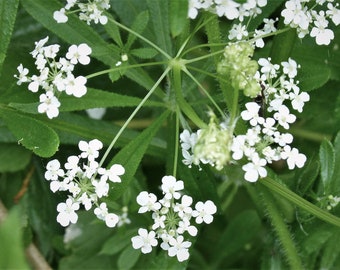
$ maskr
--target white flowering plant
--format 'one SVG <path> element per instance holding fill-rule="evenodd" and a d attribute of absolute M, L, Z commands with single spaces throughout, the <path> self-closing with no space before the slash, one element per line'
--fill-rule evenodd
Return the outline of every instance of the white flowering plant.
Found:
<path fill-rule="evenodd" d="M 338 242 L 340 235 L 340 92 L 340 2 L 333 0 L 76 0 L 3 0 L 0 6 L 0 269 L 236 269 L 337 269 L 340 265 L 340 253 Z"/>

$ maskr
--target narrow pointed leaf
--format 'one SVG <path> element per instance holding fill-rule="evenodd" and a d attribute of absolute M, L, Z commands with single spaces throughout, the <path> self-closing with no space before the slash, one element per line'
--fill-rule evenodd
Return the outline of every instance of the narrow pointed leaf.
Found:
<path fill-rule="evenodd" d="M 172 36 L 175 37 L 182 33 L 183 30 L 188 22 L 188 1 L 186 0 L 171 0 L 169 4 L 170 4 L 170 28 Z"/>
<path fill-rule="evenodd" d="M 334 149 L 332 145 L 329 141 L 326 140 L 322 142 L 319 153 L 321 168 L 321 177 L 326 194 L 328 194 L 327 191 L 329 191 L 330 186 L 329 185 L 331 181 L 331 178 L 333 174 L 335 163 L 334 165 L 335 160 L 335 156 Z"/>

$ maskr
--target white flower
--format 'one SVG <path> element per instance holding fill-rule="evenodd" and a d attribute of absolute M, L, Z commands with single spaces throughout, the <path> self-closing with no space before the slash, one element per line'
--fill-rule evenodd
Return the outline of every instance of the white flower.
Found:
<path fill-rule="evenodd" d="M 57 217 L 57 222 L 61 224 L 64 227 L 68 226 L 71 223 L 76 223 L 78 219 L 78 216 L 76 212 L 75 211 L 79 209 L 79 203 L 71 201 L 73 200 L 69 198 L 69 199 L 66 200 L 66 203 L 59 203 L 57 206 L 57 210 L 59 213 Z"/>
<path fill-rule="evenodd" d="M 58 22 L 56 23 L 66 23 L 68 20 L 68 18 L 65 13 L 65 8 L 60 9 L 59 11 L 55 11 L 53 14 L 53 18 Z"/>
<path fill-rule="evenodd" d="M 44 174 L 46 180 L 57 180 L 59 176 L 60 177 L 64 176 L 64 172 L 60 167 L 60 162 L 56 159 L 49 161 L 46 166 L 47 171 L 45 172 L 45 176 Z"/>
<path fill-rule="evenodd" d="M 299 93 L 298 91 L 294 91 L 294 93 L 290 93 L 290 97 L 292 101 L 292 107 L 296 110 L 301 113 L 303 111 L 304 103 L 309 101 L 310 99 L 310 97 L 308 93 L 304 92 Z"/>
<path fill-rule="evenodd" d="M 107 170 L 104 168 L 100 168 L 98 169 L 98 173 L 102 175 L 100 179 L 105 181 L 108 179 L 112 182 L 117 182 L 117 183 L 121 182 L 121 178 L 119 176 L 123 175 L 125 172 L 125 170 L 123 166 L 119 164 L 115 164 L 111 166 L 109 170 Z"/>
<path fill-rule="evenodd" d="M 56 97 L 54 95 L 52 91 L 49 91 L 45 93 L 47 94 L 41 94 L 39 98 L 40 102 L 41 102 L 38 106 L 38 112 L 41 113 L 46 113 L 47 117 L 51 119 L 58 116 L 59 115 L 59 111 L 60 103 Z"/>
<path fill-rule="evenodd" d="M 43 52 L 43 47 L 48 40 L 49 38 L 47 35 L 47 37 L 36 42 L 35 43 L 35 48 L 31 53 L 34 59 L 35 58 L 38 54 L 42 54 Z"/>
<path fill-rule="evenodd" d="M 191 242 L 187 241 L 184 241 L 184 237 L 181 235 L 176 238 L 172 237 L 171 239 L 170 237 L 169 244 L 170 246 L 168 250 L 168 255 L 172 257 L 177 256 L 178 261 L 181 262 L 186 260 L 189 258 L 189 254 L 188 249 L 191 245 Z"/>
<path fill-rule="evenodd" d="M 88 160 L 92 161 L 98 157 L 99 156 L 99 152 L 98 150 L 102 149 L 103 145 L 102 142 L 97 139 L 95 139 L 88 142 L 88 143 L 85 141 L 80 141 L 78 144 L 79 149 L 82 151 L 81 156 L 83 158 L 88 158 Z"/>
<path fill-rule="evenodd" d="M 177 181 L 175 177 L 171 176 L 164 176 L 162 179 L 162 185 L 161 187 L 166 199 L 170 199 L 172 198 L 179 199 L 181 195 L 178 191 L 183 190 L 184 188 L 184 186 L 183 181 L 179 180 Z"/>
<path fill-rule="evenodd" d="M 88 55 L 92 53 L 92 50 L 87 44 L 83 43 L 78 46 L 76 45 L 72 45 L 70 46 L 66 55 L 66 58 L 69 59 L 72 64 L 77 64 L 78 62 L 82 64 L 83 65 L 88 65 L 90 61 L 90 57 Z"/>
<path fill-rule="evenodd" d="M 232 157 L 235 160 L 239 160 L 243 158 L 244 152 L 246 152 L 249 147 L 246 144 L 246 136 L 244 135 L 239 135 L 234 138 L 232 143 L 231 150 L 233 152 Z"/>
<path fill-rule="evenodd" d="M 92 205 L 92 200 L 88 197 L 89 196 L 85 193 L 84 192 L 78 200 L 80 202 L 84 205 L 86 211 L 89 211 L 87 210 L 91 209 Z"/>
<path fill-rule="evenodd" d="M 116 226 L 119 221 L 119 217 L 117 215 L 113 213 L 110 213 L 105 216 L 105 222 L 107 226 L 107 227 L 112 228 Z"/>
<path fill-rule="evenodd" d="M 177 232 L 180 234 L 182 234 L 186 231 L 192 236 L 196 236 L 198 232 L 197 228 L 195 226 L 191 225 L 188 219 L 185 218 L 180 221 L 179 220 Z"/>
<path fill-rule="evenodd" d="M 264 122 L 264 121 L 263 117 L 260 117 L 258 113 L 260 108 L 262 108 L 255 102 L 249 102 L 245 104 L 247 110 L 241 112 L 241 116 L 243 120 L 248 121 L 249 121 L 252 126 L 256 126 L 258 124 L 263 124 Z"/>
<path fill-rule="evenodd" d="M 104 180 L 100 180 L 100 181 L 95 180 L 91 182 L 95 188 L 95 192 L 99 198 L 103 197 L 108 195 L 109 188 L 109 184 Z"/>
<path fill-rule="evenodd" d="M 141 228 L 138 230 L 138 234 L 140 235 L 132 237 L 131 242 L 132 240 L 132 245 L 134 249 L 141 249 L 141 252 L 145 254 L 151 252 L 153 246 L 157 246 L 158 242 L 156 238 L 155 237 L 156 235 L 154 231 L 150 231 L 148 234 L 148 231 L 145 229 Z"/>
<path fill-rule="evenodd" d="M 260 58 L 258 61 L 259 65 L 262 66 L 261 71 L 261 72 L 265 74 L 271 78 L 275 78 L 277 75 L 277 70 L 279 69 L 279 65 L 275 64 L 273 64 L 270 62 L 271 58 L 266 59 L 264 58 Z"/>
<path fill-rule="evenodd" d="M 279 144 L 279 145 L 283 147 L 284 146 L 288 144 L 292 143 L 293 140 L 293 136 L 291 134 L 287 133 L 285 133 L 281 134 L 281 133 L 277 131 L 277 132 L 274 133 L 274 142 Z"/>
<path fill-rule="evenodd" d="M 294 78 L 297 74 L 297 69 L 299 66 L 293 59 L 289 58 L 288 61 L 289 62 L 282 62 L 281 64 L 283 67 L 283 72 L 289 76 L 289 78 Z"/>
<path fill-rule="evenodd" d="M 45 57 L 48 58 L 54 59 L 57 55 L 58 51 L 59 53 L 60 45 L 56 44 L 54 44 L 43 48 L 44 54 Z"/>
<path fill-rule="evenodd" d="M 328 3 L 327 6 L 328 10 L 326 12 L 327 15 L 330 16 L 334 24 L 337 26 L 340 24 L 340 9 L 339 9 L 335 7 L 339 5 L 336 5 L 334 6 L 330 3 Z"/>
<path fill-rule="evenodd" d="M 187 150 L 193 149 L 197 141 L 197 134 L 195 133 L 191 133 L 187 130 L 186 129 L 180 134 L 180 138 L 181 144 L 182 149 Z"/>
<path fill-rule="evenodd" d="M 203 222 L 207 223 L 205 224 L 209 224 L 213 221 L 213 217 L 212 215 L 216 213 L 217 209 L 215 204 L 211 201 L 209 200 L 205 202 L 206 203 L 200 202 L 196 203 L 195 208 L 196 209 L 192 212 L 192 216 L 197 218 L 195 220 L 197 224 L 201 224 Z"/>
<path fill-rule="evenodd" d="M 239 12 L 238 7 L 241 5 L 231 0 L 215 0 L 216 5 L 217 4 L 216 8 L 216 12 L 219 17 L 226 16 L 227 19 L 232 20 L 238 18 L 239 14 Z"/>
<path fill-rule="evenodd" d="M 24 82 L 28 82 L 29 80 L 29 78 L 25 75 L 27 75 L 29 71 L 26 67 L 25 69 L 21 63 L 17 68 L 18 72 L 19 72 L 19 76 L 15 75 L 13 76 L 18 79 L 17 84 L 17 85 L 21 85 Z"/>
<path fill-rule="evenodd" d="M 92 109 L 87 109 L 86 112 L 90 118 L 95 119 L 102 119 L 106 112 L 106 108 L 90 108 Z"/>
<path fill-rule="evenodd" d="M 156 212 L 155 211 L 152 215 L 153 221 L 154 219 L 154 224 L 152 225 L 152 229 L 154 230 L 158 228 L 165 228 L 165 223 L 164 223 L 166 219 L 166 216 L 165 215 L 161 215 Z"/>
<path fill-rule="evenodd" d="M 181 203 L 176 203 L 174 207 L 174 212 L 177 212 L 179 217 L 183 218 L 185 216 L 191 215 L 192 211 L 191 205 L 193 201 L 192 197 L 191 197 L 187 195 L 183 195 L 181 199 Z"/>
<path fill-rule="evenodd" d="M 105 220 L 105 218 L 108 214 L 108 209 L 106 203 L 102 202 L 98 208 L 97 206 L 94 210 L 94 214 L 98 217 L 97 218 L 101 220 Z"/>
<path fill-rule="evenodd" d="M 228 39 L 231 40 L 235 39 L 238 40 L 242 40 L 243 38 L 248 36 L 248 31 L 246 30 L 246 26 L 241 24 L 234 24 L 229 32 Z"/>
<path fill-rule="evenodd" d="M 65 91 L 67 95 L 72 95 L 79 98 L 86 94 L 87 90 L 86 86 L 85 85 L 87 81 L 87 79 L 83 76 L 78 76 L 76 79 L 72 73 L 69 73 L 66 79 L 65 80 Z"/>
<path fill-rule="evenodd" d="M 299 168 L 301 168 L 303 167 L 305 162 L 306 162 L 306 156 L 303 154 L 298 152 L 298 149 L 295 148 L 291 149 L 292 148 L 288 145 L 287 144 L 284 148 L 282 154 L 281 152 L 281 156 L 283 159 L 287 159 L 288 168 L 291 170 L 295 168 L 295 166 Z"/>
<path fill-rule="evenodd" d="M 329 45 L 332 39 L 333 40 L 334 38 L 334 33 L 332 30 L 323 28 L 324 27 L 320 26 L 318 28 L 317 24 L 316 26 L 312 28 L 310 35 L 312 37 L 316 37 L 316 43 L 319 45 Z"/>
<path fill-rule="evenodd" d="M 287 129 L 289 128 L 289 124 L 294 123 L 296 119 L 296 116 L 292 114 L 290 114 L 289 110 L 285 105 L 281 105 L 279 109 L 274 115 L 274 117 L 279 123 L 283 128 Z"/>
<path fill-rule="evenodd" d="M 250 182 L 255 182 L 257 181 L 259 177 L 265 177 L 267 176 L 267 172 L 265 168 L 264 167 L 266 164 L 267 163 L 265 159 L 260 158 L 257 153 L 257 155 L 253 155 L 252 160 L 249 164 L 248 162 L 247 164 L 242 166 L 242 169 L 246 172 L 245 175 L 245 180 L 249 181 Z"/>
<path fill-rule="evenodd" d="M 262 132 L 267 135 L 270 136 L 272 136 L 276 130 L 275 123 L 276 123 L 274 119 L 270 117 L 268 117 L 263 124 L 263 127 Z"/>
<path fill-rule="evenodd" d="M 143 192 L 140 192 L 136 199 L 138 204 L 141 206 L 138 212 L 139 213 L 144 213 L 148 211 L 152 211 L 159 210 L 161 207 L 161 205 L 158 201 L 157 203 L 157 198 L 153 193 L 149 193 L 145 191 L 141 191 Z"/>
<path fill-rule="evenodd" d="M 72 176 L 73 176 L 77 175 L 75 174 L 81 171 L 81 169 L 78 164 L 79 162 L 79 157 L 77 156 L 69 156 L 67 159 L 67 161 L 64 166 L 67 171 L 68 169 L 68 174 Z"/>

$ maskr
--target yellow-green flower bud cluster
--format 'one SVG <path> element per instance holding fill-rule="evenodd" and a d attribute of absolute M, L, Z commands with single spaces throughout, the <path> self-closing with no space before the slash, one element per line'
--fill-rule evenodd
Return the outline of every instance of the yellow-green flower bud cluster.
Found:
<path fill-rule="evenodd" d="M 230 152 L 232 137 L 229 130 L 222 127 L 216 123 L 216 117 L 213 113 L 211 116 L 209 125 L 205 128 L 199 131 L 197 141 L 193 149 L 193 163 L 195 164 L 204 163 L 208 163 L 215 167 L 217 170 L 221 170 L 230 160 Z"/>
<path fill-rule="evenodd" d="M 255 60 L 251 60 L 252 55 L 253 57 L 254 50 L 253 46 L 247 42 L 240 42 L 238 43 L 232 43 L 225 47 L 224 54 L 223 53 L 224 58 L 220 62 L 217 67 L 217 72 L 222 75 L 226 75 L 230 81 L 232 86 L 237 89 L 244 91 L 244 95 L 254 98 L 259 94 L 261 90 L 260 86 L 254 77 L 255 74 L 258 69 L 258 64 Z"/>

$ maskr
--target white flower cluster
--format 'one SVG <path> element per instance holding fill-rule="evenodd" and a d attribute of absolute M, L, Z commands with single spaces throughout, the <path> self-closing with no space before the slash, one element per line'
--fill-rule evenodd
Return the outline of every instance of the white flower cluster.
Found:
<path fill-rule="evenodd" d="M 248 162 L 242 168 L 245 172 L 245 179 L 251 182 L 255 182 L 261 177 L 265 177 L 267 174 L 265 167 L 268 163 L 282 159 L 287 160 L 288 168 L 292 170 L 295 166 L 301 168 L 304 164 L 306 160 L 306 156 L 298 152 L 297 148 L 291 148 L 290 144 L 293 140 L 293 136 L 289 133 L 279 131 L 279 127 L 285 129 L 289 129 L 289 125 L 296 121 L 296 116 L 290 112 L 289 108 L 283 103 L 289 100 L 294 110 L 301 112 L 305 102 L 309 101 L 309 95 L 305 92 L 301 92 L 297 84 L 294 79 L 297 74 L 298 64 L 292 59 L 281 63 L 282 75 L 279 77 L 280 66 L 276 64 L 271 64 L 270 59 L 261 58 L 258 62 L 262 69 L 256 75 L 263 88 L 262 94 L 263 104 L 260 105 L 255 102 L 250 102 L 246 103 L 246 110 L 241 112 L 241 118 L 250 123 L 250 127 L 245 135 L 239 135 L 234 138 L 231 149 L 233 153 L 231 157 L 235 160 L 239 160 L 245 157 Z M 262 106 L 268 106 L 264 113 Z M 272 114 L 265 118 L 264 114 Z"/>
<path fill-rule="evenodd" d="M 41 73 L 37 75 L 28 76 L 29 70 L 20 64 L 17 69 L 20 75 L 14 75 L 14 77 L 18 79 L 17 84 L 20 85 L 23 83 L 29 83 L 28 89 L 33 92 L 38 92 L 41 87 L 45 92 L 39 96 L 40 103 L 38 109 L 38 113 L 46 113 L 47 117 L 51 119 L 58 116 L 60 104 L 58 97 L 63 91 L 68 95 L 72 95 L 76 97 L 81 97 L 86 94 L 87 90 L 86 85 L 87 79 L 83 76 L 75 77 L 73 74 L 74 66 L 78 63 L 85 65 L 89 64 L 90 60 L 89 54 L 91 54 L 92 50 L 87 44 L 71 45 L 68 50 L 65 57 L 60 57 L 56 61 L 57 54 L 59 51 L 60 45 L 56 44 L 45 46 L 46 42 L 48 41 L 48 37 L 47 37 L 35 43 L 35 48 L 31 53 L 34 59 L 36 59 L 35 63 L 37 70 Z"/>
<path fill-rule="evenodd" d="M 276 32 L 277 30 L 275 26 L 275 22 L 276 23 L 278 19 L 271 19 L 265 18 L 263 22 L 264 24 L 263 28 L 255 30 L 252 36 L 251 35 L 248 31 L 246 25 L 245 25 L 241 22 L 237 24 L 234 24 L 229 32 L 228 39 L 237 41 L 246 40 L 252 38 L 255 45 L 255 46 L 259 48 L 263 48 L 265 44 L 263 39 L 262 36 L 272 33 Z"/>
<path fill-rule="evenodd" d="M 68 191 L 70 194 L 65 202 L 59 203 L 57 206 L 58 215 L 57 220 L 61 225 L 65 227 L 72 223 L 76 223 L 78 218 L 76 211 L 79 210 L 81 203 L 87 212 L 89 210 L 95 205 L 94 213 L 99 220 L 104 220 L 108 227 L 115 227 L 120 220 L 119 216 L 113 213 L 108 213 L 108 208 L 105 202 L 100 203 L 99 199 L 108 196 L 109 188 L 108 180 L 114 183 L 121 183 L 120 176 L 124 174 L 125 170 L 123 166 L 118 164 L 112 165 L 109 169 L 101 168 L 95 159 L 99 156 L 99 150 L 104 146 L 99 140 L 95 139 L 88 142 L 84 141 L 80 141 L 78 145 L 81 152 L 78 156 L 68 156 L 67 161 L 64 165 L 65 170 L 61 168 L 60 162 L 56 159 L 49 161 L 46 167 L 45 179 L 50 181 L 50 188 L 52 192 L 61 191 Z M 122 216 L 127 224 L 129 221 L 124 210 Z"/>
<path fill-rule="evenodd" d="M 150 253 L 153 247 L 157 246 L 159 239 L 162 243 L 159 245 L 163 250 L 167 251 L 169 256 L 174 257 L 175 255 L 180 262 L 187 260 L 189 257 L 189 249 L 191 242 L 186 240 L 183 235 L 186 231 L 191 236 L 197 236 L 197 228 L 191 224 L 191 219 L 194 218 L 197 224 L 205 223 L 209 224 L 214 220 L 212 215 L 216 213 L 217 209 L 215 205 L 212 201 L 200 202 L 196 203 L 194 210 L 191 206 L 193 202 L 192 197 L 180 193 L 184 188 L 183 181 L 179 180 L 172 176 L 164 176 L 162 179 L 162 184 L 161 186 L 164 197 L 158 201 L 156 195 L 143 191 L 137 196 L 137 203 L 141 206 L 138 213 L 152 212 L 152 217 L 154 221 L 150 231 L 141 227 L 138 231 L 138 236 L 134 236 L 131 240 L 134 249 L 141 249 L 141 253 Z"/>
<path fill-rule="evenodd" d="M 225 17 L 230 20 L 237 19 L 243 21 L 245 17 L 254 17 L 261 13 L 261 7 L 267 6 L 267 0 L 253 0 L 241 1 L 245 3 L 237 3 L 240 1 L 226 0 L 189 0 L 188 17 L 192 19 L 196 18 L 200 9 L 207 10 L 218 15 L 220 17 L 226 16 Z"/>
<path fill-rule="evenodd" d="M 329 25 L 329 18 L 337 27 L 340 23 L 340 9 L 338 9 L 339 3 L 336 3 L 333 5 L 334 0 L 318 0 L 314 1 L 304 0 L 290 0 L 285 3 L 285 9 L 280 13 L 284 18 L 284 23 L 295 29 L 296 27 L 299 38 L 303 38 L 304 36 L 308 34 L 312 37 L 315 37 L 317 45 L 329 45 L 334 38 L 334 34 L 332 30 L 328 29 Z M 311 6 L 309 6 L 309 2 L 313 2 Z M 323 5 L 327 4 L 327 6 Z M 313 9 L 316 8 L 317 10 Z"/>
<path fill-rule="evenodd" d="M 248 129 L 246 134 L 239 135 L 232 138 L 224 124 L 220 124 L 220 132 L 212 132 L 208 134 L 210 138 L 203 141 L 206 145 L 208 141 L 211 144 L 206 148 L 211 152 L 202 159 L 196 159 L 201 156 L 200 154 L 205 148 L 198 146 L 202 131 L 203 130 L 199 130 L 195 133 L 191 133 L 185 129 L 180 135 L 183 159 L 183 163 L 191 167 L 193 163 L 198 166 L 200 162 L 214 166 L 218 164 L 211 156 L 215 157 L 217 152 L 219 161 L 223 151 L 225 157 L 220 167 L 216 166 L 219 171 L 225 165 L 229 162 L 234 162 L 243 159 L 248 161 L 242 168 L 245 172 L 245 180 L 252 182 L 256 182 L 259 178 L 267 176 L 267 172 L 265 166 L 269 163 L 282 159 L 287 160 L 288 168 L 292 170 L 296 167 L 301 168 L 304 164 L 306 160 L 306 156 L 290 146 L 293 140 L 293 136 L 289 133 L 285 132 L 280 132 L 279 129 L 289 130 L 289 126 L 296 121 L 296 117 L 285 103 L 290 102 L 290 105 L 295 111 L 302 112 L 305 102 L 309 101 L 310 98 L 307 92 L 301 92 L 298 83 L 295 79 L 297 74 L 298 64 L 294 60 L 290 58 L 279 65 L 271 63 L 271 59 L 260 58 L 258 62 L 261 72 L 257 71 L 254 77 L 262 88 L 262 94 L 258 96 L 255 100 L 259 98 L 261 102 L 249 102 L 245 104 L 246 110 L 241 112 L 241 118 L 249 123 L 251 127 Z M 224 137 L 224 144 L 222 144 L 223 140 L 218 137 Z M 226 129 L 226 133 L 219 133 Z"/>
<path fill-rule="evenodd" d="M 109 0 L 89 0 L 84 3 L 78 0 L 67 0 L 67 3 L 64 8 L 62 8 L 58 11 L 54 11 L 53 18 L 59 23 L 66 23 L 68 20 L 67 14 L 70 13 L 79 12 L 79 19 L 87 22 L 89 26 L 92 20 L 96 24 L 101 23 L 99 24 L 105 25 L 108 20 L 107 16 L 103 15 L 104 10 L 106 10 L 110 8 Z M 74 7 L 77 6 L 77 8 L 74 12 L 69 10 Z"/>

